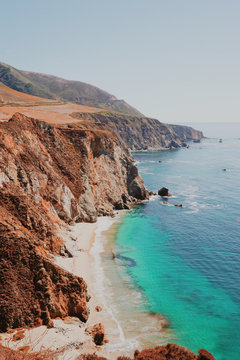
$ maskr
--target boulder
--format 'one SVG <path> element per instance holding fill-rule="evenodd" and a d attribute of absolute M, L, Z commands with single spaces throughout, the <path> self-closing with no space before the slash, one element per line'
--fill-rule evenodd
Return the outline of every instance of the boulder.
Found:
<path fill-rule="evenodd" d="M 103 345 L 104 341 L 105 333 L 104 326 L 100 323 L 86 329 L 86 332 L 91 335 L 95 344 L 99 346 Z"/>
<path fill-rule="evenodd" d="M 215 359 L 208 351 L 204 349 L 200 349 L 198 352 L 198 359 L 196 360 L 215 360 Z"/>
<path fill-rule="evenodd" d="M 101 306 L 97 305 L 95 308 L 95 309 L 97 312 L 101 312 L 102 310 Z"/>
<path fill-rule="evenodd" d="M 163 187 L 158 191 L 158 195 L 163 197 L 164 196 L 170 196 L 170 195 L 167 188 Z"/>

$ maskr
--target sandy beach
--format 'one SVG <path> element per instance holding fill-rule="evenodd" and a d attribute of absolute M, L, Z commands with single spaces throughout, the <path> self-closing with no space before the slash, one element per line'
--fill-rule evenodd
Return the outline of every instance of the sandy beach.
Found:
<path fill-rule="evenodd" d="M 142 298 L 140 293 L 123 278 L 119 274 L 117 270 L 119 259 L 112 259 L 112 247 L 111 243 L 115 237 L 118 227 L 125 212 L 121 211 L 113 217 L 99 217 L 96 223 L 78 223 L 60 230 L 59 234 L 72 257 L 64 256 L 52 256 L 52 261 L 62 268 L 84 279 L 87 283 L 88 293 L 91 297 L 88 306 L 90 313 L 89 318 L 86 324 L 75 317 L 59 318 L 53 320 L 54 327 L 49 329 L 45 325 L 30 329 L 24 329 L 24 337 L 17 341 L 13 341 L 13 337 L 20 329 L 2 335 L 2 344 L 16 351 L 19 347 L 30 346 L 29 352 L 35 352 L 46 350 L 52 351 L 58 360 L 73 360 L 82 354 L 95 353 L 110 359 L 115 359 L 122 354 L 133 355 L 134 350 L 166 342 L 169 334 L 163 330 L 165 320 L 159 315 L 152 315 L 141 309 Z M 87 328 L 100 323 L 104 326 L 107 343 L 101 346 L 95 346 L 91 336 L 86 332 Z M 108 267 L 104 269 L 102 258 L 103 254 L 107 258 Z M 97 311 L 95 307 L 100 307 L 102 311 Z"/>
<path fill-rule="evenodd" d="M 62 238 L 68 251 L 72 254 L 72 257 L 56 256 L 52 259 L 56 264 L 66 270 L 80 277 L 83 277 L 87 284 L 88 288 L 88 292 L 91 298 L 88 304 L 90 315 L 86 324 L 74 317 L 69 317 L 65 319 L 53 319 L 54 327 L 49 329 L 45 325 L 31 329 L 24 329 L 24 338 L 17 341 L 13 341 L 13 336 L 20 330 L 18 329 L 10 333 L 2 334 L 2 344 L 16 350 L 20 347 L 26 346 L 30 347 L 30 352 L 37 352 L 43 350 L 49 349 L 56 354 L 56 358 L 68 360 L 73 359 L 82 354 L 91 353 L 107 356 L 114 359 L 119 353 L 114 351 L 110 353 L 108 348 L 108 344 L 101 346 L 96 346 L 93 342 L 91 336 L 86 333 L 87 328 L 99 323 L 102 323 L 105 329 L 106 338 L 112 346 L 114 342 L 119 342 L 123 334 L 116 319 L 106 301 L 107 293 L 103 294 L 104 276 L 100 262 L 100 253 L 103 249 L 100 238 L 102 232 L 108 230 L 116 219 L 105 217 L 100 217 L 96 223 L 78 223 L 61 230 L 59 234 Z M 97 312 L 96 306 L 100 306 L 102 310 Z"/>

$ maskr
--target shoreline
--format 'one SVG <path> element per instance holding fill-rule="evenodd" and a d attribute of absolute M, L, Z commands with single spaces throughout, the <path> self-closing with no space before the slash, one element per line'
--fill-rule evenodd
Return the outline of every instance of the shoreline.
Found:
<path fill-rule="evenodd" d="M 91 297 L 88 303 L 88 307 L 90 311 L 88 321 L 84 323 L 75 317 L 69 317 L 62 319 L 58 318 L 53 320 L 54 328 L 48 328 L 44 325 L 38 327 L 30 328 L 13 329 L 11 332 L 1 334 L 1 345 L 5 346 L 16 351 L 19 347 L 30 347 L 29 352 L 38 352 L 43 350 L 52 351 L 59 359 L 70 360 L 74 359 L 83 354 L 91 354 L 95 353 L 100 356 L 107 356 L 109 360 L 114 359 L 123 353 L 116 351 L 109 351 L 108 346 L 108 340 L 111 345 L 117 342 L 124 336 L 123 332 L 106 299 L 102 286 L 104 287 L 105 279 L 104 271 L 101 268 L 101 262 L 100 253 L 105 250 L 102 241 L 102 233 L 108 230 L 114 223 L 118 221 L 121 215 L 113 217 L 98 217 L 97 223 L 77 223 L 66 228 L 61 228 L 59 235 L 72 257 L 59 256 L 51 256 L 53 262 L 65 270 L 83 278 L 87 285 L 88 293 Z M 90 334 L 86 334 L 86 329 L 101 322 L 105 329 L 106 344 L 99 346 L 95 345 Z M 13 337 L 20 330 L 24 332 L 24 338 L 14 342 Z M 96 310 L 96 306 L 100 306 L 101 311 Z M 99 287 L 99 280 L 102 285 Z"/>
<path fill-rule="evenodd" d="M 53 351 L 57 355 L 59 360 L 72 360 L 83 354 L 94 354 L 106 357 L 110 360 L 114 360 L 120 355 L 132 356 L 137 347 L 140 351 L 145 347 L 151 347 L 166 343 L 169 334 L 164 328 L 167 320 L 159 314 L 152 314 L 141 309 L 142 295 L 137 289 L 118 273 L 118 259 L 113 258 L 110 244 L 116 236 L 117 230 L 126 211 L 120 211 L 113 217 L 98 217 L 97 223 L 78 223 L 61 229 L 59 235 L 62 239 L 67 249 L 73 256 L 69 257 L 61 256 L 53 256 L 52 261 L 65 270 L 83 278 L 87 285 L 88 293 L 91 297 L 88 306 L 90 313 L 87 323 L 82 323 L 78 318 L 70 317 L 63 319 L 53 319 L 54 327 L 49 329 L 45 325 L 29 329 L 24 329 L 24 338 L 18 341 L 12 341 L 13 335 L 17 333 L 19 329 L 2 335 L 2 344 L 14 350 L 24 346 L 30 346 L 29 352 L 37 352 L 43 350 Z M 101 346 L 95 345 L 90 335 L 85 332 L 87 328 L 100 323 L 104 326 L 106 343 Z M 107 266 L 110 266 L 110 271 L 104 267 L 102 255 L 106 257 Z M 147 328 L 150 337 L 145 340 L 145 332 Z M 98 305 L 101 309 L 99 313 L 96 309 Z M 155 339 L 150 341 L 151 336 Z M 129 307 L 126 312 L 126 306 Z"/>

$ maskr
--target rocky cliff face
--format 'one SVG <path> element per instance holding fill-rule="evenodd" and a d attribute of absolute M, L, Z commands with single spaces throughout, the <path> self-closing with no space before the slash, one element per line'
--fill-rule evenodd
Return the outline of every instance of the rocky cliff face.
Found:
<path fill-rule="evenodd" d="M 202 131 L 200 131 L 196 130 L 189 126 L 175 125 L 167 125 L 169 126 L 173 129 L 175 133 L 179 136 L 182 141 L 196 140 L 200 140 L 204 137 Z"/>
<path fill-rule="evenodd" d="M 194 140 L 203 138 L 202 132 L 187 126 L 175 125 L 170 125 L 159 122 L 158 120 L 144 117 L 126 115 L 107 112 L 106 111 L 93 114 L 85 113 L 72 113 L 73 117 L 82 120 L 82 126 L 91 128 L 93 126 L 99 128 L 106 127 L 112 130 L 125 145 L 132 151 L 146 151 L 157 150 L 165 148 L 177 148 L 185 145 L 184 143 L 189 140 Z"/>
<path fill-rule="evenodd" d="M 131 158 L 121 146 L 117 138 L 109 132 L 101 130 L 92 131 L 68 128 L 55 128 L 46 123 L 17 114 L 7 122 L 0 123 L 0 229 L 1 233 L 0 244 L 0 310 L 1 316 L 0 331 L 27 325 L 46 324 L 51 325 L 51 318 L 70 315 L 79 317 L 82 321 L 86 321 L 88 316 L 87 303 L 88 299 L 87 288 L 84 280 L 61 269 L 50 261 L 49 254 L 53 253 L 71 256 L 56 234 L 59 227 L 73 222 L 84 221 L 95 222 L 97 215 L 111 215 L 114 209 L 127 208 L 138 201 L 149 197 L 144 184 Z"/>

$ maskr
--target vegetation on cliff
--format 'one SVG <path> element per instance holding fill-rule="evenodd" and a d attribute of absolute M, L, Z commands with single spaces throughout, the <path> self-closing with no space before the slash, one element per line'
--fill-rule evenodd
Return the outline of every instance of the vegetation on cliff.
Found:
<path fill-rule="evenodd" d="M 85 105 L 92 106 L 135 115 L 141 115 L 141 113 L 128 104 L 123 100 L 119 100 L 114 96 L 94 86 L 78 81 L 71 81 L 49 75 L 30 72 L 16 69 L 9 65 L 0 62 L 0 81 L 4 84 L 13 89 L 24 93 L 50 99 L 59 99 Z"/>

